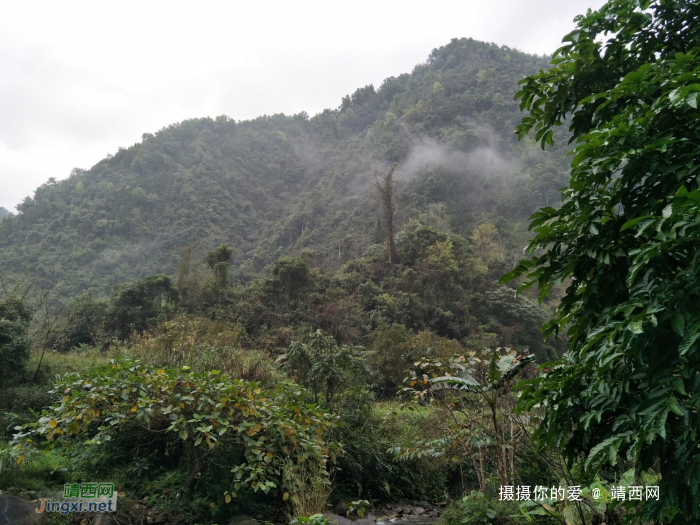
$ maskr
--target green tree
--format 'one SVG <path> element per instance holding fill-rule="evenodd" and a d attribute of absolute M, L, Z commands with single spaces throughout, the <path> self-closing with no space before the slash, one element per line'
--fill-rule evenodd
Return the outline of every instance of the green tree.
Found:
<path fill-rule="evenodd" d="M 546 406 L 544 418 L 534 437 L 541 446 L 562 446 L 569 460 L 584 456 L 587 472 L 628 459 L 635 467 L 637 477 L 650 468 L 660 474 L 660 501 L 645 502 L 642 518 L 674 523 L 696 523 L 700 517 L 700 453 L 698 437 L 700 390 L 700 195 L 698 184 L 700 121 L 698 107 L 700 95 L 700 3 L 688 0 L 654 1 L 611 0 L 599 10 L 577 17 L 577 28 L 564 38 L 565 45 L 555 52 L 552 68 L 522 80 L 520 108 L 529 112 L 516 130 L 521 138 L 533 128 L 543 147 L 554 142 L 554 127 L 569 121 L 574 147 L 570 182 L 559 209 L 547 207 L 534 214 L 531 227 L 536 233 L 527 250 L 534 255 L 502 279 L 509 280 L 526 274 L 525 287 L 539 283 L 542 298 L 557 284 L 571 276 L 571 283 L 552 320 L 545 327 L 545 334 L 557 333 L 566 326 L 570 335 L 569 352 L 548 372 L 526 385 L 519 409 Z"/>
<path fill-rule="evenodd" d="M 64 351 L 82 344 L 93 345 L 100 345 L 108 342 L 113 334 L 107 331 L 108 325 L 106 317 L 108 305 L 105 301 L 95 299 L 93 295 L 86 292 L 74 298 L 68 306 L 62 325 L 56 336 L 56 347 Z"/>
<path fill-rule="evenodd" d="M 471 239 L 474 244 L 475 249 L 481 259 L 485 263 L 492 259 L 500 253 L 500 247 L 497 242 L 498 234 L 497 228 L 492 223 L 482 223 L 472 231 Z"/>
<path fill-rule="evenodd" d="M 308 336 L 307 342 L 294 341 L 290 345 L 286 355 L 285 368 L 296 381 L 309 389 L 317 401 L 321 395 L 326 404 L 333 402 L 338 394 L 344 390 L 356 386 L 364 385 L 371 376 L 371 372 L 361 352 L 356 348 L 344 346 L 339 347 L 332 336 L 325 335 L 319 330 Z"/>
<path fill-rule="evenodd" d="M 30 341 L 28 335 L 28 326 L 31 319 L 31 314 L 24 302 L 16 298 L 11 297 L 0 300 L 0 385 L 25 371 L 29 357 L 30 347 Z"/>
<path fill-rule="evenodd" d="M 231 258 L 233 250 L 228 244 L 222 244 L 217 248 L 207 253 L 205 260 L 214 275 L 214 289 L 216 293 L 220 292 L 226 286 L 228 279 L 228 271 L 230 267 L 229 262 Z"/>
<path fill-rule="evenodd" d="M 108 333 L 112 333 L 123 339 L 127 338 L 133 331 L 142 331 L 160 321 L 164 320 L 172 305 L 176 303 L 178 298 L 178 293 L 169 276 L 161 275 L 153 275 L 141 280 L 115 286 L 106 317 L 108 319 L 106 329 Z"/>

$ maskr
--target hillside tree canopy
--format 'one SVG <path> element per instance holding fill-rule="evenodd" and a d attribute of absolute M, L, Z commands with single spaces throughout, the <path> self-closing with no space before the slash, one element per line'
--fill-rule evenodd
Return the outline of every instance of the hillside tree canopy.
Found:
<path fill-rule="evenodd" d="M 556 282 L 571 281 L 553 319 L 544 327 L 547 334 L 568 330 L 569 350 L 548 372 L 526 384 L 519 409 L 543 406 L 546 414 L 535 436 L 541 446 L 562 447 L 570 461 L 582 456 L 589 472 L 627 460 L 634 467 L 637 478 L 649 468 L 660 474 L 660 501 L 646 502 L 642 519 L 676 523 L 696 522 L 700 516 L 700 454 L 698 450 L 700 383 L 700 192 L 697 175 L 700 164 L 700 83 L 700 3 L 686 0 L 656 1 L 612 0 L 600 9 L 577 18 L 577 25 L 554 56 L 551 68 L 524 79 L 516 96 L 527 115 L 516 130 L 522 139 L 531 129 L 543 147 L 553 143 L 553 128 L 569 122 L 574 146 L 571 179 L 559 208 L 546 207 L 533 215 L 530 227 L 536 232 L 527 250 L 532 256 L 503 278 L 507 281 L 525 275 L 524 288 L 538 284 L 543 298 Z"/>

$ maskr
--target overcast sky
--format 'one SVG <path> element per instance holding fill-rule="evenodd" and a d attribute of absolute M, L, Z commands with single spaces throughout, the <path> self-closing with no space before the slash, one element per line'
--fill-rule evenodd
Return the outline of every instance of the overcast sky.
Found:
<path fill-rule="evenodd" d="M 238 120 L 276 113 L 294 114 L 304 110 L 312 115 L 324 109 L 338 107 L 342 96 L 372 82 L 377 88 L 385 78 L 411 71 L 415 65 L 425 61 L 431 50 L 459 36 L 503 44 L 536 54 L 548 54 L 558 47 L 562 36 L 574 27 L 573 16 L 603 4 L 602 0 L 389 0 L 179 1 L 6 1 L 0 2 L 0 205 L 10 210 L 49 178 L 66 178 L 73 167 L 89 168 L 106 155 L 139 141 L 142 134 L 188 118 L 225 114 Z"/>

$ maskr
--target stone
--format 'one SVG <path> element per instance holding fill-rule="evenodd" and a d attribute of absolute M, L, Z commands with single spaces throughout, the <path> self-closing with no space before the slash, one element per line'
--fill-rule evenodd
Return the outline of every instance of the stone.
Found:
<path fill-rule="evenodd" d="M 420 507 L 415 507 L 413 510 L 413 514 L 417 516 L 423 515 L 426 511 L 424 508 Z"/>
<path fill-rule="evenodd" d="M 375 525 L 376 523 L 376 517 L 371 514 L 367 514 L 362 518 L 351 521 L 353 525 Z"/>
<path fill-rule="evenodd" d="M 323 514 L 328 520 L 330 525 L 353 525 L 358 522 L 354 522 L 346 517 L 333 513 L 328 512 Z"/>
<path fill-rule="evenodd" d="M 336 504 L 333 508 L 333 513 L 334 513 L 341 516 L 345 515 L 347 510 L 347 506 L 346 502 L 342 501 Z"/>
<path fill-rule="evenodd" d="M 418 504 L 421 507 L 428 509 L 432 508 L 432 505 L 426 501 L 419 501 Z"/>
<path fill-rule="evenodd" d="M 230 519 L 229 525 L 257 525 L 258 521 L 255 519 L 245 515 L 241 515 L 239 516 L 235 516 Z"/>
<path fill-rule="evenodd" d="M 36 510 L 41 507 L 41 502 L 30 502 L 20 498 L 8 495 L 0 494 L 0 525 L 39 525 L 45 523 L 46 519 L 46 513 L 37 513 Z"/>

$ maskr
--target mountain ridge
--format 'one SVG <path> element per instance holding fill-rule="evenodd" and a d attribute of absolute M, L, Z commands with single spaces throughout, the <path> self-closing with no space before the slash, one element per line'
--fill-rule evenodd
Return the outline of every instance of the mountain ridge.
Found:
<path fill-rule="evenodd" d="M 408 73 L 386 79 L 379 89 L 367 85 L 342 98 L 339 108 L 329 109 L 309 118 L 308 114 L 264 116 L 241 122 L 225 116 L 189 120 L 168 126 L 154 134 L 144 133 L 142 141 L 105 158 L 88 170 L 75 169 L 67 179 L 47 182 L 17 207 L 19 213 L 0 224 L 0 267 L 10 276 L 29 272 L 55 282 L 65 295 L 87 290 L 104 295 L 112 285 L 156 273 L 175 273 L 178 250 L 195 241 L 207 249 L 226 241 L 233 246 L 234 280 L 249 281 L 278 257 L 306 250 L 313 252 L 314 264 L 333 269 L 362 253 L 376 242 L 379 212 L 369 200 L 374 171 L 398 161 L 400 186 L 397 220 L 401 226 L 413 221 L 467 236 L 478 223 L 488 220 L 495 223 L 507 243 L 522 243 L 523 220 L 538 206 L 549 202 L 566 179 L 566 164 L 558 156 L 544 153 L 531 141 L 518 142 L 512 131 L 520 118 L 517 103 L 511 100 L 519 78 L 547 66 L 547 59 L 468 39 L 453 39 L 449 44 L 433 51 L 427 61 Z"/>

